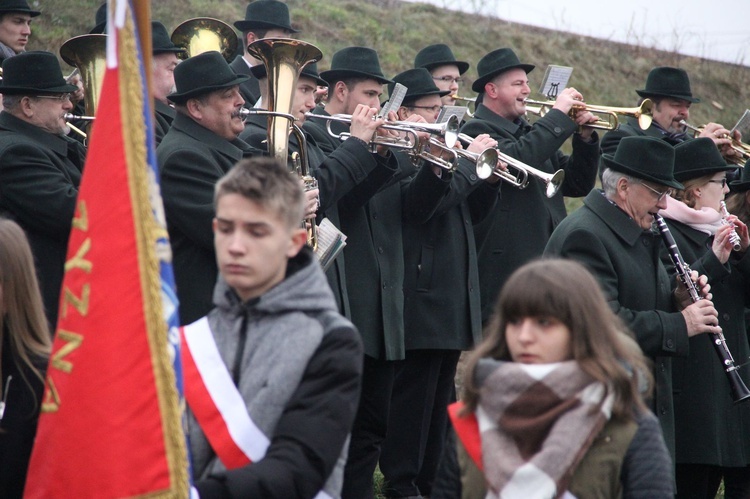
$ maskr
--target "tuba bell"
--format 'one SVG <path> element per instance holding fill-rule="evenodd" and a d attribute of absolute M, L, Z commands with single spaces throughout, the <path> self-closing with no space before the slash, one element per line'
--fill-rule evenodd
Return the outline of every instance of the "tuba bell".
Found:
<path fill-rule="evenodd" d="M 106 71 L 106 35 L 98 34 L 88 34 L 74 37 L 66 41 L 60 48 L 60 55 L 65 62 L 74 67 L 79 71 L 85 91 L 84 102 L 85 114 L 89 116 L 95 116 L 103 82 L 104 75 Z"/>
<path fill-rule="evenodd" d="M 209 51 L 219 51 L 227 62 L 232 62 L 240 45 L 240 40 L 233 28 L 224 22 L 213 18 L 201 17 L 187 20 L 176 27 L 170 36 L 172 43 L 184 49 L 186 53 L 177 53 L 178 57 L 185 59 Z"/>
<path fill-rule="evenodd" d="M 294 133 L 298 141 L 300 158 L 295 162 L 294 172 L 305 182 L 306 189 L 316 188 L 316 182 L 309 172 L 304 135 L 294 123 L 294 117 L 291 113 L 298 79 L 302 69 L 306 64 L 319 61 L 322 57 L 322 52 L 312 44 L 300 40 L 281 38 L 264 38 L 251 43 L 247 48 L 248 52 L 263 63 L 266 69 L 268 82 L 267 95 L 268 119 L 268 150 L 273 157 L 284 164 L 288 163 L 288 142 L 290 133 Z M 314 221 L 308 231 L 308 243 L 314 250 L 317 246 L 317 231 Z"/>

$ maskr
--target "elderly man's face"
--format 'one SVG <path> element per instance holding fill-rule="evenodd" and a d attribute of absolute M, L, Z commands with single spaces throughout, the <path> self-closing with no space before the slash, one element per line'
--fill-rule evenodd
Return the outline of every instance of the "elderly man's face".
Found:
<path fill-rule="evenodd" d="M 245 102 L 239 91 L 239 84 L 231 87 L 211 92 L 201 100 L 195 99 L 195 108 L 192 114 L 193 119 L 209 130 L 228 140 L 235 140 L 244 129 L 244 125 L 240 115 L 240 110 Z"/>
<path fill-rule="evenodd" d="M 70 93 L 47 96 L 29 97 L 28 108 L 29 112 L 27 121 L 32 124 L 50 133 L 58 135 L 64 135 L 69 132 L 69 128 L 65 119 L 64 115 L 72 111 L 73 105 L 70 99 Z"/>
<path fill-rule="evenodd" d="M 660 209 L 665 209 L 667 204 L 667 196 L 671 193 L 671 189 L 665 186 L 642 180 L 635 179 L 631 181 L 622 177 L 618 182 L 617 195 L 614 202 L 634 220 L 642 229 L 646 230 L 650 229 L 654 221 L 654 214 L 657 214 Z"/>
<path fill-rule="evenodd" d="M 14 52 L 19 53 L 24 51 L 28 42 L 31 32 L 31 16 L 28 14 L 17 12 L 3 14 L 0 20 L 0 42 L 11 48 Z"/>
<path fill-rule="evenodd" d="M 174 91 L 175 82 L 174 81 L 174 71 L 179 61 L 178 56 L 174 53 L 163 53 L 154 55 L 152 68 L 153 72 L 152 85 L 152 91 L 154 98 L 167 104 L 167 95 Z"/>
<path fill-rule="evenodd" d="M 685 127 L 679 123 L 681 120 L 688 121 L 691 102 L 685 100 L 666 97 L 661 99 L 653 106 L 653 120 L 670 133 L 679 133 L 685 131 Z"/>

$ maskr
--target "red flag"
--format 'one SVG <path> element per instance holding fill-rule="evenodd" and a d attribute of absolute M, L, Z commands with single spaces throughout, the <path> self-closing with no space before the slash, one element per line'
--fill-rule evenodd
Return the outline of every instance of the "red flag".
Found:
<path fill-rule="evenodd" d="M 127 0 L 111 0 L 106 70 L 71 232 L 57 328 L 48 370 L 44 398 L 25 491 L 26 498 L 73 497 L 188 497 L 189 483 L 185 439 L 181 423 L 181 408 L 172 361 L 177 357 L 174 346 L 167 342 L 170 330 L 164 317 L 174 313 L 176 304 L 170 301 L 169 281 L 161 277 L 170 260 L 154 158 L 150 104 L 146 90 L 131 7 Z"/>

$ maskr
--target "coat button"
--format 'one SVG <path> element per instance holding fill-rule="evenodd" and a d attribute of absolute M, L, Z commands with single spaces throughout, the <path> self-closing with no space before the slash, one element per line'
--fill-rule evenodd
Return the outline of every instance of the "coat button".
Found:
<path fill-rule="evenodd" d="M 478 179 L 476 175 L 474 174 L 470 174 L 470 177 L 469 177 L 472 182 L 476 181 Z"/>
<path fill-rule="evenodd" d="M 660 363 L 660 370 L 663 374 L 666 371 L 666 367 L 664 363 L 662 363 L 664 362 Z"/>
<path fill-rule="evenodd" d="M 646 246 L 650 246 L 650 240 L 646 239 L 642 239 L 643 245 Z"/>
<path fill-rule="evenodd" d="M 726 322 L 729 322 L 730 320 L 730 315 L 727 313 L 726 313 L 722 315 L 722 319 Z"/>
<path fill-rule="evenodd" d="M 378 247 L 378 253 L 383 254 L 384 252 L 384 251 L 383 247 Z"/>
<path fill-rule="evenodd" d="M 383 282 L 382 287 L 384 290 L 387 289 L 387 283 L 385 282 Z"/>
<path fill-rule="evenodd" d="M 667 412 L 666 408 L 662 407 L 661 407 L 659 412 L 660 412 L 661 415 L 666 415 L 667 413 Z"/>
<path fill-rule="evenodd" d="M 556 134 L 560 134 L 562 133 L 562 129 L 560 127 L 556 127 L 555 126 L 554 131 Z"/>
<path fill-rule="evenodd" d="M 672 339 L 668 339 L 666 343 L 667 347 L 670 348 L 674 348 L 674 341 Z"/>

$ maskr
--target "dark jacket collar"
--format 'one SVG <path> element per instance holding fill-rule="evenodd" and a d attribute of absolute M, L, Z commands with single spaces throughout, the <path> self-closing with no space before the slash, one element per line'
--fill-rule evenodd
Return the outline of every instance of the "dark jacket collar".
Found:
<path fill-rule="evenodd" d="M 44 147 L 51 150 L 62 157 L 67 157 L 69 140 L 73 141 L 61 135 L 56 135 L 48 132 L 36 126 L 26 122 L 18 118 L 7 112 L 4 111 L 0 113 L 0 129 L 19 133 L 39 143 Z"/>
<path fill-rule="evenodd" d="M 480 119 L 488 122 L 500 129 L 505 130 L 508 134 L 515 135 L 521 126 L 497 114 L 482 104 L 480 104 L 477 108 L 474 114 L 474 119 Z M 527 124 L 522 118 L 522 124 Z"/>
<path fill-rule="evenodd" d="M 256 153 L 260 155 L 261 153 L 240 139 L 227 140 L 208 129 L 202 126 L 187 116 L 178 112 L 172 125 L 172 129 L 179 131 L 212 148 L 220 151 L 238 161 L 246 155 L 250 153 Z"/>
<path fill-rule="evenodd" d="M 601 190 L 595 189 L 588 194 L 584 200 L 584 204 L 604 222 L 617 237 L 630 246 L 634 246 L 645 231 L 622 210 L 607 199 Z M 646 231 L 654 235 L 653 229 Z"/>
<path fill-rule="evenodd" d="M 166 117 L 172 122 L 176 116 L 176 110 L 172 107 L 160 101 L 156 100 L 155 103 L 155 112 L 160 114 Z"/>

